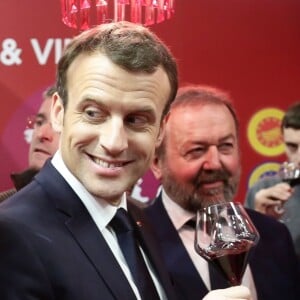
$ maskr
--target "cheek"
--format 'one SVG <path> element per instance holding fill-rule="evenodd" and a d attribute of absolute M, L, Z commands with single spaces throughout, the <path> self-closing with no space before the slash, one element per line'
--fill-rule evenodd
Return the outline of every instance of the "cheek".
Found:
<path fill-rule="evenodd" d="M 52 142 L 53 146 L 54 147 L 58 147 L 59 145 L 60 139 L 60 135 L 55 135 L 53 138 L 53 144 Z"/>
<path fill-rule="evenodd" d="M 32 148 L 37 144 L 39 143 L 38 132 L 38 130 L 34 130 L 32 134 L 30 144 L 30 148 Z"/>
<path fill-rule="evenodd" d="M 292 154 L 290 150 L 289 152 L 289 150 L 286 146 L 285 149 L 285 153 L 288 159 L 291 160 Z"/>
<path fill-rule="evenodd" d="M 300 159 L 300 155 L 295 153 L 291 153 L 287 154 L 287 156 L 289 161 L 297 164 L 298 162 L 299 164 Z"/>
<path fill-rule="evenodd" d="M 172 157 L 170 157 L 169 162 L 169 167 L 174 177 L 181 180 L 183 182 L 192 182 L 198 174 L 201 167 L 201 163 L 198 162 L 200 161 L 189 162 L 179 159 L 172 159 Z"/>
<path fill-rule="evenodd" d="M 240 168 L 240 159 L 238 155 L 234 156 L 228 157 L 227 158 L 223 160 L 224 165 L 227 170 L 228 171 L 233 175 L 237 174 L 239 172 Z"/>
<path fill-rule="evenodd" d="M 286 154 L 289 160 L 290 160 L 295 157 L 295 153 L 294 153 L 288 149 L 286 149 Z"/>
<path fill-rule="evenodd" d="M 99 131 L 95 126 L 89 126 L 83 123 L 74 123 L 72 124 L 65 124 L 63 132 L 65 138 L 67 137 L 68 139 L 74 141 L 72 142 L 76 142 L 86 140 L 90 140 L 90 139 L 99 137 L 100 133 L 100 129 Z"/>
<path fill-rule="evenodd" d="M 144 153 L 148 156 L 152 156 L 154 155 L 155 147 L 157 141 L 157 137 L 153 134 L 149 133 L 131 133 L 127 135 L 128 143 L 128 147 L 131 148 L 131 147 L 136 149 L 136 150 Z"/>

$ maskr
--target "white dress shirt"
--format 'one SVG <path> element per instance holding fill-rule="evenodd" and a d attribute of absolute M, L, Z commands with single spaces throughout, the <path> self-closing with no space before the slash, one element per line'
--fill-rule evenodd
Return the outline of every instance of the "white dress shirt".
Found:
<path fill-rule="evenodd" d="M 210 281 L 208 265 L 207 261 L 200 256 L 195 250 L 194 248 L 195 232 L 193 228 L 186 226 L 184 226 L 187 221 L 191 219 L 195 219 L 195 214 L 183 209 L 183 208 L 169 198 L 163 188 L 162 191 L 162 201 L 165 208 L 183 243 L 194 265 L 206 286 L 211 291 L 211 285 Z M 248 265 L 242 280 L 242 284 L 250 289 L 252 300 L 257 300 L 256 288 L 254 283 L 252 274 L 249 265 Z"/>
<path fill-rule="evenodd" d="M 61 174 L 81 200 L 88 211 L 100 232 L 103 236 L 120 266 L 137 298 L 137 299 L 142 300 L 139 293 L 127 264 L 126 260 L 119 246 L 116 235 L 113 230 L 109 225 L 117 210 L 117 209 L 121 207 L 127 210 L 126 193 L 124 193 L 119 206 L 112 206 L 107 201 L 100 199 L 96 200 L 67 168 L 62 158 L 60 151 L 57 151 L 53 157 L 51 162 L 56 169 Z M 160 297 L 160 299 L 167 299 L 164 290 L 156 277 L 153 269 L 149 262 L 149 261 L 142 249 L 140 248 L 152 279 Z"/>

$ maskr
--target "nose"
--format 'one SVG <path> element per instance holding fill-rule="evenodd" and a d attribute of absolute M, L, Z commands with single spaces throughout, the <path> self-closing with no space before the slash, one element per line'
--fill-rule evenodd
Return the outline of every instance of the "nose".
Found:
<path fill-rule="evenodd" d="M 126 129 L 124 126 L 123 120 L 120 118 L 112 118 L 109 120 L 104 124 L 102 124 L 101 134 L 100 135 L 100 143 L 103 148 L 111 155 L 115 156 L 119 154 L 125 150 L 128 146 L 128 139 Z"/>
<path fill-rule="evenodd" d="M 40 127 L 33 129 L 37 131 L 36 135 L 40 141 L 52 141 L 53 139 L 53 131 L 52 126 L 50 122 L 44 122 Z"/>
<path fill-rule="evenodd" d="M 219 152 L 217 146 L 213 145 L 212 145 L 210 146 L 209 146 L 206 152 L 203 157 L 204 160 L 203 165 L 203 169 L 206 170 L 217 170 L 221 168 L 222 167 L 220 159 Z"/>

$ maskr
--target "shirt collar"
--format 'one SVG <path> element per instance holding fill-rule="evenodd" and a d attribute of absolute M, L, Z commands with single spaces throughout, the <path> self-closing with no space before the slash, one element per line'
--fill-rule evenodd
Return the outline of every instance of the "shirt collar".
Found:
<path fill-rule="evenodd" d="M 177 230 L 181 229 L 184 224 L 189 220 L 195 218 L 195 214 L 188 211 L 184 209 L 169 197 L 164 189 L 162 187 L 162 201 L 169 216 L 173 224 L 176 229 Z"/>
<path fill-rule="evenodd" d="M 57 170 L 64 178 L 80 199 L 83 203 L 101 232 L 106 227 L 114 216 L 117 209 L 121 207 L 127 210 L 126 193 L 124 193 L 118 206 L 111 205 L 105 200 L 96 198 L 90 194 L 80 181 L 71 173 L 67 167 L 64 162 L 60 151 L 58 150 L 53 157 L 51 161 L 53 165 Z"/>

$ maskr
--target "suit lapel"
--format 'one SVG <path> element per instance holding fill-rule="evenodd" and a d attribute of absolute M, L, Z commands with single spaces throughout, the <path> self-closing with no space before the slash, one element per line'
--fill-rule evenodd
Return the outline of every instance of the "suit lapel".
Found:
<path fill-rule="evenodd" d="M 269 270 L 270 274 L 272 274 L 272 268 L 271 270 L 272 263 L 269 259 L 270 253 L 272 250 L 270 246 L 265 244 L 269 237 L 266 237 L 259 240 L 258 244 L 252 249 L 249 254 L 249 263 L 256 288 L 257 295 L 259 299 L 264 298 L 264 294 L 269 291 L 275 288 L 266 281 L 265 274 L 266 274 L 265 270 Z M 256 214 L 252 210 L 246 209 L 246 210 L 254 224 L 257 228 L 260 234 L 262 233 L 260 229 L 260 224 L 255 221 L 257 221 Z M 272 232 L 269 233 L 272 235 Z"/>
<path fill-rule="evenodd" d="M 83 204 L 71 188 L 51 164 L 48 164 L 46 168 L 38 174 L 37 179 L 46 191 L 51 201 L 56 207 L 61 218 L 64 218 L 65 225 L 82 251 L 83 255 L 86 255 L 88 259 L 97 271 L 100 277 L 106 284 L 116 299 L 136 299 L 134 294 L 123 272 L 105 240 Z"/>
<path fill-rule="evenodd" d="M 157 240 L 154 239 L 154 233 L 152 230 L 152 226 L 150 226 L 145 218 L 145 216 L 142 212 L 137 206 L 133 205 L 128 201 L 128 208 L 130 215 L 133 219 L 136 226 L 136 230 L 138 234 L 139 243 L 140 243 L 156 274 L 156 275 L 165 291 L 168 299 L 172 299 L 176 298 L 173 292 L 174 292 L 170 279 L 169 275 L 166 270 L 163 262 L 161 258 L 161 253 L 159 253 L 158 248 Z"/>
<path fill-rule="evenodd" d="M 89 216 L 81 215 L 77 216 L 75 215 L 65 223 L 66 225 L 73 236 L 87 257 L 97 270 L 98 274 L 110 289 L 117 299 L 125 298 L 126 299 L 136 299 L 129 284 L 124 274 L 110 249 L 105 240 L 92 220 Z"/>
<path fill-rule="evenodd" d="M 162 203 L 161 196 L 159 196 L 153 204 L 146 209 L 146 213 L 152 221 L 152 224 L 155 228 L 161 245 L 164 258 L 178 294 L 184 295 L 186 299 L 202 299 L 208 291 L 202 279 L 195 268 L 184 246 L 165 209 Z M 189 288 L 185 289 L 187 285 Z"/>

